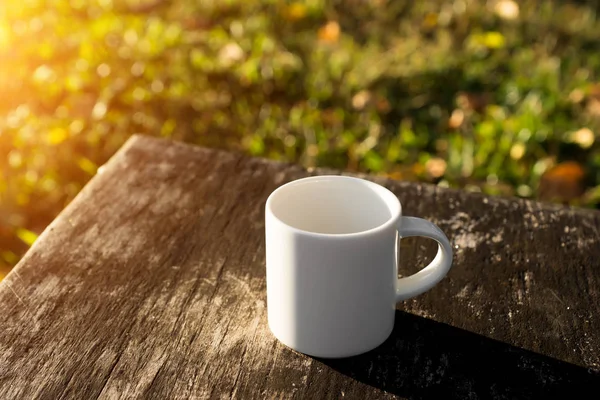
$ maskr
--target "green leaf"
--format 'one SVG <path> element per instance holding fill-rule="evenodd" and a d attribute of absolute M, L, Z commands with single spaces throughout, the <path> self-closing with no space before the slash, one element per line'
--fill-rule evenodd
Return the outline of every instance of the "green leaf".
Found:
<path fill-rule="evenodd" d="M 499 32 L 487 32 L 483 37 L 482 41 L 485 46 L 491 49 L 497 49 L 502 48 L 505 46 L 506 40 L 505 42 L 505 37 Z"/>
<path fill-rule="evenodd" d="M 385 163 L 384 159 L 377 153 L 373 151 L 368 151 L 364 158 L 364 164 L 370 171 L 374 172 L 378 172 L 382 171 L 383 167 L 384 167 Z"/>
<path fill-rule="evenodd" d="M 249 152 L 253 155 L 261 155 L 264 153 L 265 149 L 265 144 L 263 138 L 257 135 L 252 136 L 248 141 L 248 148 Z"/>
<path fill-rule="evenodd" d="M 37 239 L 38 235 L 31 231 L 27 229 L 23 228 L 17 228 L 16 233 L 17 237 L 30 247 Z"/>
<path fill-rule="evenodd" d="M 77 165 L 84 171 L 93 176 L 96 172 L 98 167 L 97 166 L 94 162 L 89 159 L 85 157 L 81 157 L 77 162 Z"/>
<path fill-rule="evenodd" d="M 7 250 L 0 252 L 1 257 L 6 263 L 11 264 L 15 264 L 18 262 L 19 258 L 14 252 Z"/>
<path fill-rule="evenodd" d="M 51 129 L 48 134 L 47 141 L 52 145 L 57 145 L 61 143 L 68 138 L 68 133 L 66 129 L 60 127 L 56 127 L 56 128 Z"/>

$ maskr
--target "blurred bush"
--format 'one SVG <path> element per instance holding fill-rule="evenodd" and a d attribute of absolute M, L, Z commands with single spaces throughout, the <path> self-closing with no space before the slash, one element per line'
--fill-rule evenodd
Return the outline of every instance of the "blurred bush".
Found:
<path fill-rule="evenodd" d="M 240 149 L 254 155 L 299 162 L 308 167 L 325 166 L 387 175 L 397 179 L 420 180 L 494 194 L 533 197 L 592 207 L 600 202 L 600 27 L 597 3 L 582 1 L 574 3 L 544 0 L 473 0 L 405 2 L 380 0 L 312 1 L 302 2 L 239 0 L 24 0 L 0 4 L 0 259 L 5 271 L 16 262 L 32 241 L 133 132 L 168 137 L 207 146 Z"/>

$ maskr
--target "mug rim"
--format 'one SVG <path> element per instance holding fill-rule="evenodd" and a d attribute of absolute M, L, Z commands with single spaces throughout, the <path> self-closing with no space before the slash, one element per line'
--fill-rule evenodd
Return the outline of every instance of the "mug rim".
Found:
<path fill-rule="evenodd" d="M 394 193 L 387 188 L 374 182 L 364 179 L 350 176 L 336 175 L 317 175 L 290 181 L 280 186 L 271 193 L 267 198 L 265 208 L 267 213 L 271 215 L 278 223 L 295 233 L 313 237 L 328 238 L 351 238 L 371 235 L 387 229 L 393 225 L 395 226 L 402 213 L 402 207 L 401 203 Z M 375 192 L 380 199 L 386 203 L 391 214 L 389 218 L 383 223 L 373 228 L 361 231 L 348 233 L 322 233 L 305 230 L 293 226 L 283 221 L 273 212 L 272 203 L 277 194 L 288 189 L 292 186 L 300 185 L 309 181 L 318 181 L 320 180 L 327 180 L 331 181 L 338 180 L 344 180 L 367 185 L 375 189 Z"/>

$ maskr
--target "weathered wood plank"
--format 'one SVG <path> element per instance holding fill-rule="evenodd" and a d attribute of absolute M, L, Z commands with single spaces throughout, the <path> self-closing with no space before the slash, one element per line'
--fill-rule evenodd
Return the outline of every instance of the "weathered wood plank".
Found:
<path fill-rule="evenodd" d="M 402 201 L 405 214 L 428 218 L 439 224 L 456 246 L 455 266 L 444 281 L 428 293 L 399 305 L 395 330 L 388 342 L 369 354 L 345 360 L 319 360 L 293 352 L 276 342 L 266 326 L 265 299 L 263 209 L 267 195 L 282 183 L 307 175 L 300 167 L 136 136 L 111 160 L 43 234 L 21 262 L 0 285 L 0 398 L 241 398 L 388 398 L 398 397 L 419 398 L 441 395 L 445 398 L 532 398 L 562 390 L 576 391 L 599 385 L 600 355 L 600 213 L 512 199 L 491 198 L 424 185 L 375 179 L 395 192 Z M 402 273 L 407 274 L 425 263 L 434 250 L 428 241 L 417 239 L 402 241 Z"/>

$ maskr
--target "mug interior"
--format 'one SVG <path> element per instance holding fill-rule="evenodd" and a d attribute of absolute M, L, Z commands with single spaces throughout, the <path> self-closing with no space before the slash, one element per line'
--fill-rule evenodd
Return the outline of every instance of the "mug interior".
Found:
<path fill-rule="evenodd" d="M 280 187 L 271 195 L 267 203 L 267 207 L 275 217 L 284 223 L 294 228 L 312 233 L 325 234 L 349 234 L 367 231 L 379 227 L 400 214 L 400 204 L 396 197 L 388 190 L 381 186 L 368 181 L 356 178 L 337 176 L 321 176 L 297 180 Z"/>

